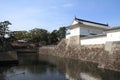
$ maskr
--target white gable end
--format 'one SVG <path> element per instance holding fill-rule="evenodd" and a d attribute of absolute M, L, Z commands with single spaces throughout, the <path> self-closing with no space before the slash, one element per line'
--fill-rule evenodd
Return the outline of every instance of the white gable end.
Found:
<path fill-rule="evenodd" d="M 72 23 L 72 25 L 74 25 L 78 23 L 75 19 Z"/>

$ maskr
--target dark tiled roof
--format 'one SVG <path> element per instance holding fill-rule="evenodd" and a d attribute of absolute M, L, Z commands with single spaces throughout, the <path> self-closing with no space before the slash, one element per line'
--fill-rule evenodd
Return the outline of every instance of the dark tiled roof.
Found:
<path fill-rule="evenodd" d="M 109 25 L 107 24 L 105 24 L 94 22 L 86 20 L 75 18 L 75 20 L 86 22 L 87 22 L 100 25 L 107 26 Z"/>

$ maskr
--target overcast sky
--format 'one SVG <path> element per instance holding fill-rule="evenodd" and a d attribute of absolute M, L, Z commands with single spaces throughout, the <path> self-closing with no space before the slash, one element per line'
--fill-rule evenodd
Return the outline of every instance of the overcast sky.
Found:
<path fill-rule="evenodd" d="M 53 31 L 51 30 L 57 29 L 62 26 L 67 26 L 71 24 L 74 17 L 76 16 L 78 18 L 93 21 L 103 23 L 107 23 L 111 26 L 120 26 L 120 0 L 0 0 L 0 22 L 7 20 L 8 20 L 13 24 L 10 26 L 10 30 L 30 30 L 34 28 L 43 28 L 48 30 L 49 31 Z"/>

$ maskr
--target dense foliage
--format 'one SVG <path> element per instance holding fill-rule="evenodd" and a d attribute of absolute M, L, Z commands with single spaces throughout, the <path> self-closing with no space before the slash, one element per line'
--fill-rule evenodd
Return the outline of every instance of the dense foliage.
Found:
<path fill-rule="evenodd" d="M 8 25 L 12 25 L 11 24 L 9 21 L 3 21 L 5 22 L 0 22 L 0 37 L 3 37 L 1 38 L 5 37 L 6 33 L 7 35 L 9 31 L 8 26 Z"/>
<path fill-rule="evenodd" d="M 47 45 L 56 44 L 63 38 L 65 37 L 66 31 L 66 27 L 60 27 L 59 30 L 53 30 L 51 33 L 44 29 L 42 29 L 36 28 L 29 31 L 16 31 L 12 32 L 13 35 L 16 40 L 25 40 L 29 42 L 39 43 L 43 45 Z"/>
<path fill-rule="evenodd" d="M 28 42 L 39 43 L 43 45 L 47 45 L 56 44 L 64 38 L 66 33 L 66 27 L 61 27 L 57 30 L 53 30 L 52 32 L 48 32 L 47 30 L 39 28 L 35 28 L 31 30 L 27 31 L 15 31 L 9 32 L 9 27 L 7 26 L 12 24 L 8 21 L 3 21 L 5 22 L 0 22 L 0 40 L 3 41 L 5 40 L 5 36 L 6 34 L 10 36 L 9 37 L 8 39 L 13 41 L 24 40 Z M 3 43 L 2 41 L 1 43 Z"/>
<path fill-rule="evenodd" d="M 9 29 L 8 25 L 10 25 L 12 24 L 8 21 L 3 21 L 5 22 L 0 22 L 0 51 L 6 51 L 11 49 L 10 45 L 9 44 L 9 40 L 7 36 L 5 35 L 9 35 Z"/>

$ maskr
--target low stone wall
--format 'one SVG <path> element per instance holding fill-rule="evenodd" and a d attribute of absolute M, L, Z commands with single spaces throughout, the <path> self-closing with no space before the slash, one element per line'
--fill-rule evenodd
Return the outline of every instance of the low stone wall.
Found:
<path fill-rule="evenodd" d="M 107 51 L 105 50 L 104 45 L 94 45 L 90 46 L 92 45 L 83 46 L 79 47 L 79 46 L 74 47 L 76 46 L 67 46 L 67 43 L 66 45 L 65 40 L 63 40 L 62 43 L 61 43 L 57 46 L 52 48 L 50 47 L 46 47 L 48 48 L 43 47 L 39 49 L 40 54 L 47 55 L 57 56 L 62 57 L 68 58 L 77 59 L 88 61 L 97 63 L 99 64 L 98 67 L 108 69 L 119 71 L 120 71 L 120 50 L 114 50 L 112 54 L 111 54 Z"/>
<path fill-rule="evenodd" d="M 15 51 L 8 51 L 4 52 L 0 52 L 0 62 L 7 61 L 16 61 L 17 59 L 17 52 Z"/>

